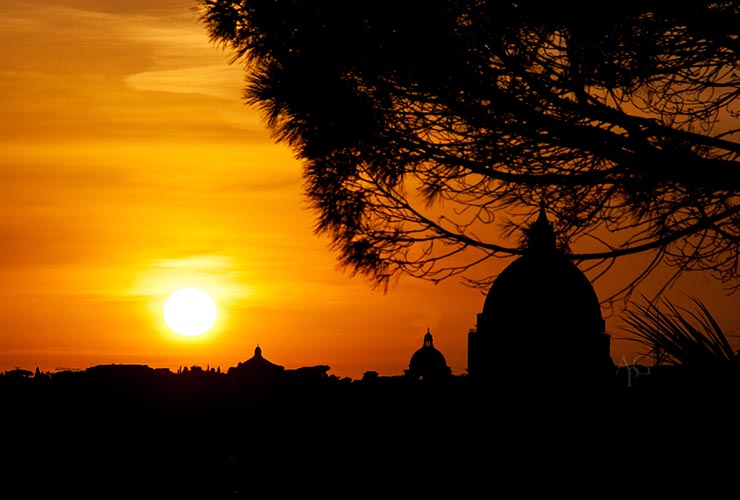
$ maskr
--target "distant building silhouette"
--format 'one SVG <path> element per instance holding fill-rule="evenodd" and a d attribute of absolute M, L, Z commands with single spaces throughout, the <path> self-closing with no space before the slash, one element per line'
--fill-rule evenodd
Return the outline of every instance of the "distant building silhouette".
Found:
<path fill-rule="evenodd" d="M 538 217 L 529 229 L 524 253 L 504 269 L 496 278 L 487 294 L 482 312 L 478 314 L 476 328 L 468 332 L 468 374 L 482 378 L 512 382 L 523 379 L 557 381 L 559 376 L 592 378 L 604 374 L 614 374 L 614 366 L 610 353 L 610 337 L 606 332 L 599 301 L 592 285 L 587 277 L 556 245 L 556 235 L 542 208 Z"/>
<path fill-rule="evenodd" d="M 284 372 L 284 367 L 271 362 L 263 357 L 261 348 L 258 344 L 254 351 L 254 355 L 245 361 L 241 362 L 235 367 L 230 367 L 227 372 L 228 376 L 242 377 L 255 380 L 263 379 L 270 379 L 276 377 Z"/>
<path fill-rule="evenodd" d="M 405 375 L 414 379 L 435 380 L 443 378 L 451 375 L 451 369 L 447 364 L 445 356 L 433 345 L 433 338 L 428 328 L 423 339 L 423 345 L 411 356 L 408 369 L 404 371 Z"/>

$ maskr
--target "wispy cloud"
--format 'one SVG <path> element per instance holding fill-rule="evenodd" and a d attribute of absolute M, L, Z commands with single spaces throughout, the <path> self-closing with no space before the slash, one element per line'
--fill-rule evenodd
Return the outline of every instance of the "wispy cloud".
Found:
<path fill-rule="evenodd" d="M 106 12 L 54 4 L 37 3 L 27 4 L 20 2 L 7 8 L 0 16 L 0 42 L 23 55 L 22 73 L 33 67 L 49 73 L 81 72 L 115 68 L 125 83 L 135 90 L 150 90 L 179 93 L 191 93 L 238 100 L 244 74 L 238 67 L 230 65 L 226 54 L 209 41 L 205 28 L 200 22 L 195 11 L 183 1 L 182 6 L 164 10 L 129 12 Z M 5 58 L 0 51 L 0 62 Z M 18 61 L 17 53 L 11 57 Z"/>
<path fill-rule="evenodd" d="M 235 100 L 239 100 L 241 93 L 241 79 L 244 73 L 239 69 L 222 65 L 207 65 L 137 73 L 126 78 L 125 82 L 135 90 L 142 90 L 181 93 L 190 93 Z"/>

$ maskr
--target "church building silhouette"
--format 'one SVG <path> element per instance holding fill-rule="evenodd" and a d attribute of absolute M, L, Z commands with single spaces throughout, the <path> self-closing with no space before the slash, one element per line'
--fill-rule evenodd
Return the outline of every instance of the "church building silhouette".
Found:
<path fill-rule="evenodd" d="M 526 245 L 522 255 L 507 266 L 495 279 L 486 296 L 482 311 L 477 316 L 476 327 L 468 333 L 468 374 L 479 379 L 504 383 L 528 381 L 537 383 L 580 380 L 595 380 L 614 373 L 615 367 L 610 354 L 610 335 L 606 333 L 599 300 L 589 279 L 556 244 L 556 236 L 543 207 L 537 219 L 527 231 Z"/>
<path fill-rule="evenodd" d="M 412 354 L 409 363 L 409 368 L 404 371 L 404 375 L 411 378 L 419 380 L 441 380 L 451 375 L 451 369 L 448 365 L 445 356 L 433 344 L 433 337 L 428 327 L 423 339 L 423 345 Z"/>

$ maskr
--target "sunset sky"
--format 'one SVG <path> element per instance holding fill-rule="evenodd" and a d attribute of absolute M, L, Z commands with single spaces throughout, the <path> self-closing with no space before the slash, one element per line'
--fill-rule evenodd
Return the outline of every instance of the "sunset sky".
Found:
<path fill-rule="evenodd" d="M 267 359 L 288 368 L 326 364 L 334 375 L 359 378 L 370 369 L 385 375 L 402 374 L 428 327 L 455 374 L 465 373 L 468 333 L 483 305 L 484 295 L 453 280 L 437 285 L 404 277 L 386 293 L 373 289 L 364 279 L 339 271 L 326 239 L 313 234 L 313 214 L 306 209 L 301 182 L 301 166 L 284 145 L 275 145 L 256 111 L 240 101 L 243 70 L 229 64 L 228 55 L 210 43 L 190 0 L 29 0 L 21 2 L 0 0 L 0 267 L 0 372 L 18 367 L 46 371 L 111 363 L 141 363 L 154 367 L 209 366 L 225 370 L 252 356 L 258 343 Z M 215 298 L 220 314 L 215 327 L 202 337 L 184 338 L 168 330 L 161 313 L 168 294 L 186 285 L 205 289 Z M 720 286 L 701 276 L 692 276 L 674 287 L 676 298 L 687 292 L 704 299 L 731 335 L 739 332 L 737 298 L 725 297 Z M 615 362 L 634 359 L 640 346 L 622 340 L 617 318 L 605 313 Z M 598 296 L 606 296 L 616 285 L 607 280 L 595 283 Z M 492 262 L 490 273 L 496 274 L 508 261 Z"/>

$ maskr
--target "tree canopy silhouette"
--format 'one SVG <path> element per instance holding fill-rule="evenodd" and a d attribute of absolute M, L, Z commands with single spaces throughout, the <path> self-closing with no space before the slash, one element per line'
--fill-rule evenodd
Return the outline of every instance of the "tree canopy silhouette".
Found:
<path fill-rule="evenodd" d="M 521 244 L 505 240 L 544 204 L 572 258 L 604 271 L 619 258 L 631 254 L 650 255 L 642 278 L 663 262 L 677 271 L 708 270 L 732 289 L 740 284 L 740 181 L 738 113 L 740 109 L 740 1 L 625 1 L 608 8 L 571 2 L 424 0 L 335 2 L 310 0 L 199 0 L 201 19 L 213 40 L 246 69 L 245 102 L 259 108 L 276 140 L 289 144 L 303 164 L 307 203 L 317 213 L 316 232 L 329 235 L 341 265 L 381 286 L 403 273 L 436 281 L 457 275 L 483 287 L 491 277 L 475 273 L 490 258 L 521 254 Z"/>

